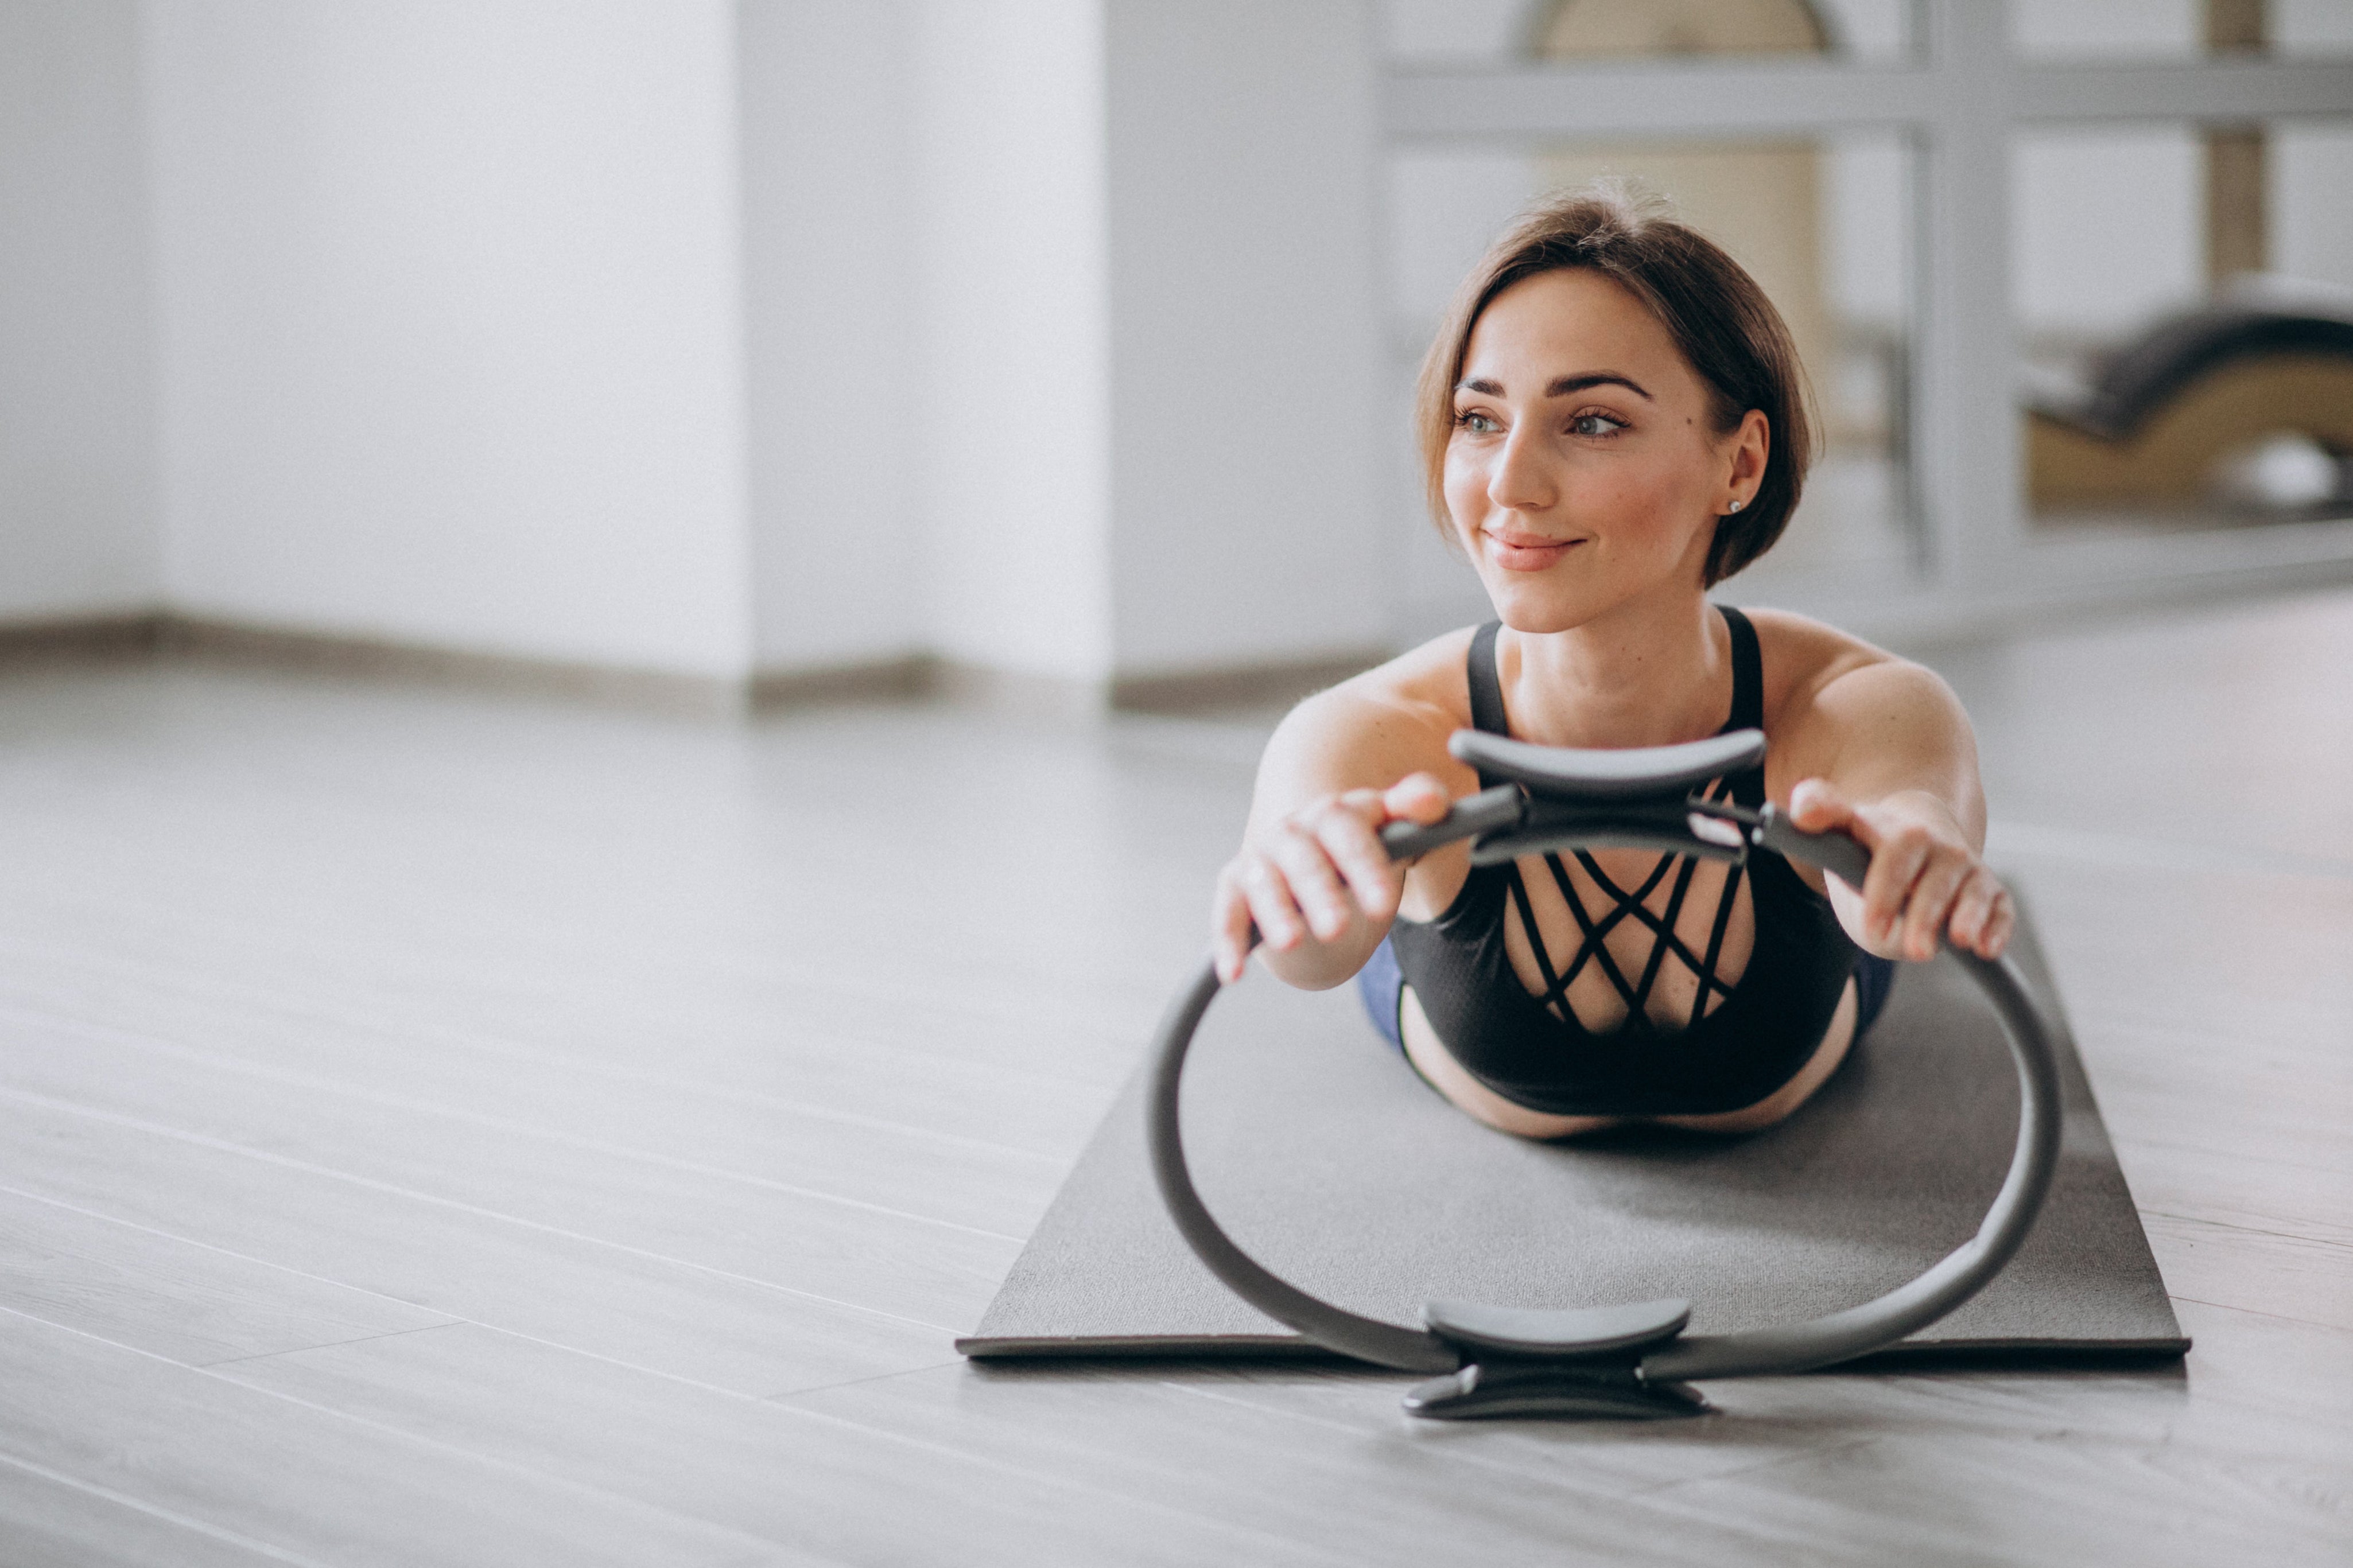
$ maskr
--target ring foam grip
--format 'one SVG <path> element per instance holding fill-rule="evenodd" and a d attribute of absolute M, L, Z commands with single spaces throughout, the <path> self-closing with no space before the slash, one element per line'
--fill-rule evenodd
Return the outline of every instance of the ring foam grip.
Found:
<path fill-rule="evenodd" d="M 1626 800 L 1679 796 L 1715 779 L 1756 765 L 1767 753 L 1767 739 L 1762 731 L 1747 729 L 1674 746 L 1627 749 L 1579 749 L 1537 745 L 1472 729 L 1461 729 L 1450 735 L 1448 751 L 1460 761 L 1525 787 L 1533 795 L 1583 801 Z"/>

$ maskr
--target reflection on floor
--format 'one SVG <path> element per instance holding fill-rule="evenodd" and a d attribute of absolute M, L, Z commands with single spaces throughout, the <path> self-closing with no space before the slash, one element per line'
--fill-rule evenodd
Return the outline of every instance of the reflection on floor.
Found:
<path fill-rule="evenodd" d="M 2083 1047 L 2195 1352 L 2178 1373 L 1804 1377 L 1721 1385 L 1722 1417 L 1656 1427 L 1409 1427 L 1390 1378 L 1180 1368 L 990 1375 L 958 1363 L 947 1341 L 971 1326 L 1197 950 L 1206 883 L 1236 829 L 1264 721 L 1138 721 L 1062 730 L 926 707 L 808 711 L 740 729 L 500 700 L 180 669 L 24 673 L 0 683 L 0 1011 L 10 1027 L 0 1107 L 0 1560 L 11 1563 L 1347 1563 L 1508 1561 L 2343 1563 L 2353 1437 L 2353 595 L 2224 607 L 1951 652 L 1940 661 L 1979 716 L 2003 858 L 2038 906 Z"/>

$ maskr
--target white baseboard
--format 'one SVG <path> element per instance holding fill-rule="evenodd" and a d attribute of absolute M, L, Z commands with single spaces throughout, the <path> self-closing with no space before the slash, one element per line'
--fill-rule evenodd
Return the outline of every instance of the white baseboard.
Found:
<path fill-rule="evenodd" d="M 153 610 L 142 610 L 0 625 L 0 668 L 127 659 L 180 660 L 359 679 L 512 692 L 613 706 L 723 718 L 828 704 L 930 700 L 1051 722 L 1083 722 L 1114 710 L 1172 713 L 1285 705 L 1388 658 L 1386 650 L 1090 680 L 1011 671 L 917 654 L 837 666 L 761 669 L 745 680 L 427 645 Z"/>

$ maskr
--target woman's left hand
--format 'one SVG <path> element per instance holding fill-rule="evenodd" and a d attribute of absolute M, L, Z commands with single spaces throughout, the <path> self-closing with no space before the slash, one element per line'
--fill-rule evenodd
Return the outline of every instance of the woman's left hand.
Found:
<path fill-rule="evenodd" d="M 1872 852 L 1872 863 L 1857 909 L 1852 894 L 1836 879 L 1829 879 L 1833 899 L 1857 942 L 1878 956 L 1922 961 L 1934 956 L 1941 938 L 1989 960 L 2000 955 L 2015 926 L 2012 898 L 1984 864 L 1948 806 L 1926 792 L 1904 791 L 1866 805 L 1850 802 L 1824 779 L 1810 777 L 1795 785 L 1788 812 L 1793 825 L 1807 832 L 1845 831 Z"/>

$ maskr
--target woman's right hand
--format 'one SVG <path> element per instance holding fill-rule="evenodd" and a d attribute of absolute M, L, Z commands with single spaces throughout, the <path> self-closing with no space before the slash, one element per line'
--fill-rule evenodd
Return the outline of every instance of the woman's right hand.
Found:
<path fill-rule="evenodd" d="M 1308 943 L 1327 947 L 1362 931 L 1366 921 L 1386 927 L 1398 909 L 1408 863 L 1391 860 L 1377 834 L 1386 823 L 1401 820 L 1427 826 L 1441 819 L 1452 803 L 1444 786 L 1430 773 L 1415 773 L 1384 791 L 1363 788 L 1319 797 L 1254 830 L 1219 877 L 1213 907 L 1213 947 L 1219 976 L 1227 984 L 1240 979 L 1251 944 L 1252 927 L 1274 953 L 1290 953 Z M 1337 984 L 1345 973 L 1324 982 Z M 1359 953 L 1349 973 L 1364 961 Z"/>

